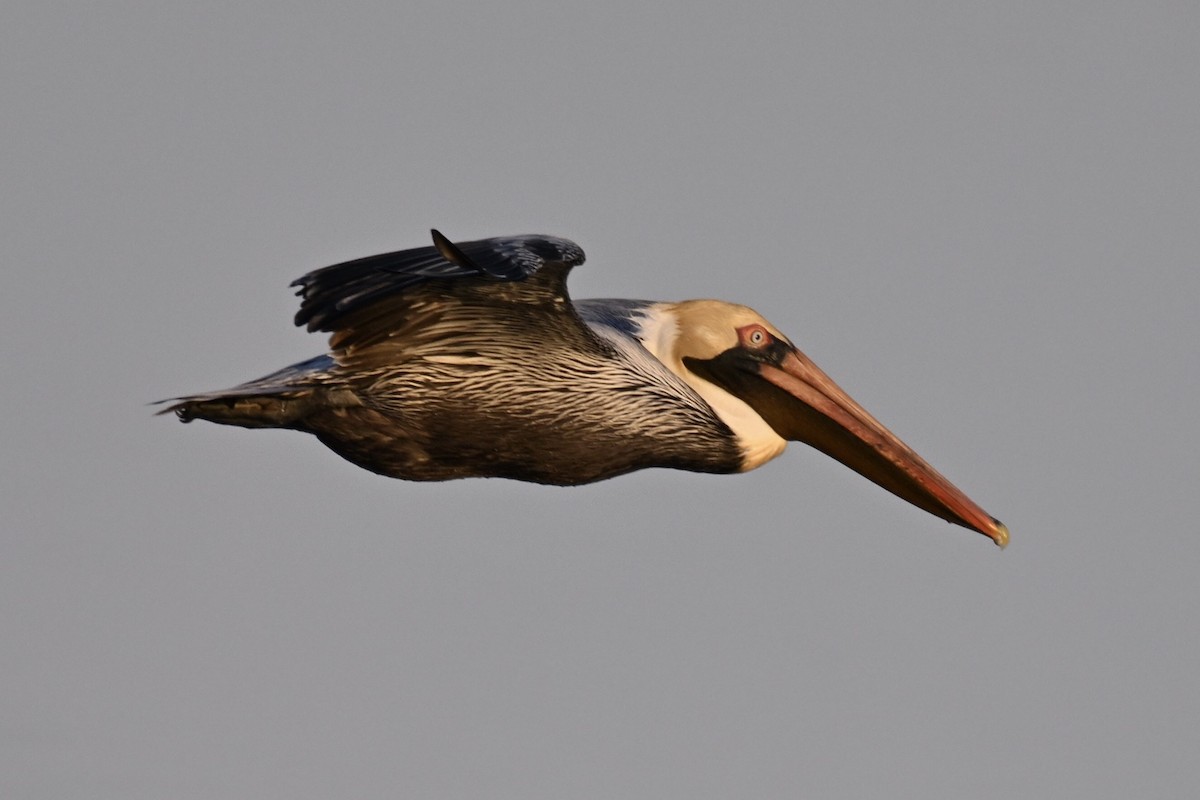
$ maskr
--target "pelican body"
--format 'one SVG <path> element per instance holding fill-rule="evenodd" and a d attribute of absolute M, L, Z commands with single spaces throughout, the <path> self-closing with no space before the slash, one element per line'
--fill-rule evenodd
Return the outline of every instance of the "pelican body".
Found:
<path fill-rule="evenodd" d="M 350 462 L 381 475 L 410 480 L 500 477 L 557 485 L 586 484 L 651 466 L 725 474 L 755 469 L 780 454 L 789 440 L 808 443 L 921 509 L 1007 544 L 1008 532 L 849 397 L 779 331 L 750 308 L 719 301 L 570 300 L 566 287 L 567 272 L 584 261 L 583 251 L 570 240 L 535 234 L 454 244 L 435 230 L 433 246 L 382 254 L 315 270 L 295 281 L 301 301 L 295 324 L 330 333 L 330 352 L 228 390 L 176 398 L 167 408 L 185 422 L 198 419 L 250 428 L 283 428 L 308 432 Z"/>

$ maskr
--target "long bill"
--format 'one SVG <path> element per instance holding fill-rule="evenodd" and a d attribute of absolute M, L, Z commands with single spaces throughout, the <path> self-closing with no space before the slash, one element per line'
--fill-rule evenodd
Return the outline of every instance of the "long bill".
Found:
<path fill-rule="evenodd" d="M 800 351 L 792 349 L 777 365 L 761 364 L 758 371 L 761 377 L 799 402 L 775 408 L 768 421 L 784 438 L 804 442 L 840 461 L 868 479 L 914 505 L 950 522 L 972 529 L 989 537 L 1002 548 L 1008 544 L 1009 532 L 1001 522 L 988 514 L 865 410 Z"/>

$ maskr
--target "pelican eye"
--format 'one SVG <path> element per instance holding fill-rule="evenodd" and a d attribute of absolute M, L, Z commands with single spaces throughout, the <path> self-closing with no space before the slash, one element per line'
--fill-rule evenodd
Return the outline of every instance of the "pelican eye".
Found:
<path fill-rule="evenodd" d="M 759 350 L 763 349 L 772 344 L 774 340 L 770 333 L 760 325 L 754 324 L 738 329 L 739 339 L 742 345 L 750 349 Z"/>

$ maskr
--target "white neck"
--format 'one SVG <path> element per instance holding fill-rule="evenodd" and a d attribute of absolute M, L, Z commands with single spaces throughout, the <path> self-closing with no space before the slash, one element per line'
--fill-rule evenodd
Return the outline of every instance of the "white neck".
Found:
<path fill-rule="evenodd" d="M 721 387 L 702 378 L 687 368 L 677 354 L 676 343 L 680 334 L 672 303 L 660 303 L 648 307 L 642 311 L 638 336 L 645 348 L 677 376 L 690 386 L 734 433 L 743 454 L 743 471 L 754 469 L 781 454 L 787 444 L 749 404 Z"/>

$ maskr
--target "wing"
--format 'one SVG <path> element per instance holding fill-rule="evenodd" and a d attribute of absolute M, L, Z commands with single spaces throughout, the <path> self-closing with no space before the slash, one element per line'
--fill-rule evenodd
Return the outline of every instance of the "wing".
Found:
<path fill-rule="evenodd" d="M 439 314 L 449 306 L 466 305 L 486 306 L 494 303 L 567 304 L 565 280 L 570 268 L 584 262 L 583 250 L 568 239 L 539 235 L 493 238 L 455 244 L 433 229 L 433 246 L 371 256 L 315 270 L 292 282 L 302 300 L 294 322 L 310 331 L 331 331 L 330 346 L 336 351 L 367 347 L 410 329 L 424 317 Z"/>

